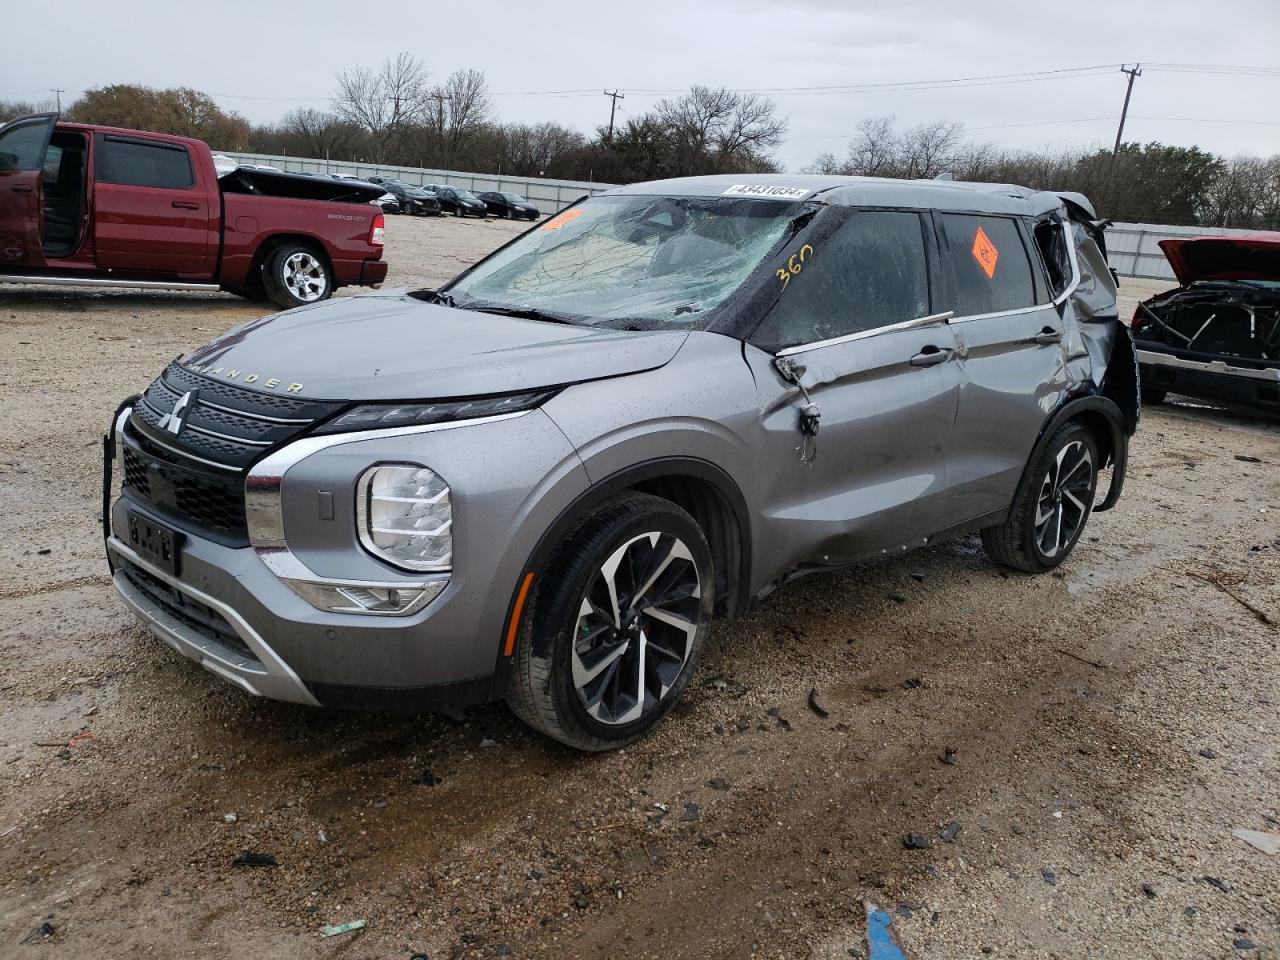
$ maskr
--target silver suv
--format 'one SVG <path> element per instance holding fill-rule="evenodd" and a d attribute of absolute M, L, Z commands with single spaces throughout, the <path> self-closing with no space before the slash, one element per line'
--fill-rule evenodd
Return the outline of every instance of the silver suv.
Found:
<path fill-rule="evenodd" d="M 581 202 L 518 237 L 439 290 L 393 291 L 318 304 L 249 322 L 172 363 L 144 394 L 121 405 L 107 442 L 104 518 L 115 587 L 138 616 L 175 649 L 252 694 L 310 704 L 457 713 L 468 704 L 505 698 L 531 726 L 571 746 L 593 751 L 624 745 L 660 721 L 690 681 L 715 616 L 734 617 L 791 578 L 977 531 L 994 561 L 1027 572 L 1049 571 L 1070 555 L 1091 513 L 1116 503 L 1139 402 L 1129 330 L 1119 322 L 1100 228 L 1085 198 L 1001 185 L 781 176 L 696 178 L 627 186 Z M 1099 471 L 1112 467 L 1107 495 L 1096 505 Z"/>

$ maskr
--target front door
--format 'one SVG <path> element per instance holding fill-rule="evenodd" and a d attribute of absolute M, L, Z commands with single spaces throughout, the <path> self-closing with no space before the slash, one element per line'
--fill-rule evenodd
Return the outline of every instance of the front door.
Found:
<path fill-rule="evenodd" d="M 98 134 L 95 145 L 94 225 L 97 264 L 101 269 L 165 275 L 197 281 L 211 279 L 217 262 L 217 233 L 213 229 L 221 215 L 215 187 L 212 197 L 199 180 L 187 148 L 180 144 L 125 135 Z"/>
<path fill-rule="evenodd" d="M 45 264 L 42 244 L 43 232 L 43 194 L 42 173 L 46 151 L 57 120 L 58 114 L 41 114 L 16 120 L 0 128 L 0 268 L 41 267 Z"/>
<path fill-rule="evenodd" d="M 943 213 L 938 216 L 946 289 L 944 306 L 955 314 L 951 324 L 961 343 L 963 376 L 951 469 L 956 510 L 965 521 L 1008 508 L 1043 424 L 1063 400 L 1069 387 L 1064 322 L 1052 302 L 1038 255 L 1027 243 L 1027 233 L 1013 217 Z"/>
<path fill-rule="evenodd" d="M 785 550 L 779 567 L 835 563 L 916 545 L 950 524 L 947 514 L 948 466 L 960 384 L 958 344 L 945 314 L 932 314 L 928 249 L 933 249 L 921 215 L 911 211 L 855 211 L 825 240 L 805 250 L 801 272 L 791 274 L 779 300 L 757 330 L 745 352 L 757 383 L 762 431 L 760 465 L 765 524 Z M 813 436 L 800 429 L 815 424 Z"/>

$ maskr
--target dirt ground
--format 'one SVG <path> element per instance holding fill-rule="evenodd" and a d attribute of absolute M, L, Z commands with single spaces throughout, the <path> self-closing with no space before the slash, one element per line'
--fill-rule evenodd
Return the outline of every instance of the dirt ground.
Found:
<path fill-rule="evenodd" d="M 974 538 L 787 587 L 739 622 L 718 624 L 687 698 L 652 737 L 610 756 L 582 757 L 529 733 L 501 705 L 471 710 L 466 722 L 326 712 L 252 699 L 179 657 L 134 622 L 109 588 L 99 535 L 99 437 L 117 400 L 142 388 L 176 354 L 261 311 L 230 296 L 3 289 L 0 297 L 0 568 L 0 876 L 0 957 L 429 957 L 843 958 L 864 956 L 863 899 L 887 908 L 911 958 L 1280 958 L 1280 862 L 1231 835 L 1235 828 L 1280 832 L 1280 633 L 1203 576 L 1237 576 L 1233 594 L 1280 620 L 1280 428 L 1176 402 L 1147 412 L 1133 446 L 1130 480 L 1117 510 L 1094 517 L 1076 554 L 1052 577 L 1014 576 L 991 565 Z M 518 229 L 502 222 L 389 221 L 393 285 L 441 281 Z M 320 926 L 359 919 L 364 930 L 322 940 Z M 271 856 L 274 866 L 235 867 L 244 852 Z M 1126 283 L 1129 302 L 1164 284 Z M 908 832 L 927 838 L 927 849 L 906 849 Z M 806 705 L 811 688 L 827 717 Z"/>

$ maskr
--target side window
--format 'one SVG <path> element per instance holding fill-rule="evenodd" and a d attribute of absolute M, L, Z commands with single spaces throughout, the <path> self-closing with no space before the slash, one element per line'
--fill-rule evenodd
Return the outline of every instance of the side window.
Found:
<path fill-rule="evenodd" d="M 188 189 L 194 185 L 194 178 L 188 151 L 181 146 L 104 136 L 100 143 L 97 166 L 97 179 L 102 182 L 169 189 Z"/>
<path fill-rule="evenodd" d="M 952 280 L 954 303 L 951 308 L 957 318 L 1029 307 L 1036 304 L 1035 288 L 1029 257 L 1015 220 L 1005 217 L 943 214 L 942 219 L 949 249 L 946 259 Z"/>
<path fill-rule="evenodd" d="M 841 337 L 915 319 L 929 313 L 928 270 L 920 215 L 908 212 L 858 211 L 807 256 L 802 270 L 788 279 L 779 300 L 751 339 L 763 346 L 781 348 Z"/>
<path fill-rule="evenodd" d="M 32 121 L 14 127 L 0 135 L 0 171 L 6 172 L 40 170 L 52 121 Z"/>
<path fill-rule="evenodd" d="M 1054 218 L 1038 221 L 1034 229 L 1034 238 L 1045 266 L 1051 298 L 1055 300 L 1066 290 L 1072 279 L 1072 268 L 1067 244 L 1068 240 L 1065 225 Z"/>

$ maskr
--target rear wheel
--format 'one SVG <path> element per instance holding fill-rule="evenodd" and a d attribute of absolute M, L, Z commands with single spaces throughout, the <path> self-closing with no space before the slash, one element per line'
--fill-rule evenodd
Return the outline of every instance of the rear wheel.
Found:
<path fill-rule="evenodd" d="M 1092 509 L 1099 466 L 1098 447 L 1092 433 L 1083 424 L 1072 422 L 1060 427 L 1031 468 L 1028 482 L 1013 505 L 1009 518 L 1003 524 L 982 530 L 983 544 L 990 557 L 1002 565 L 1032 573 L 1044 572 L 1058 566 L 1072 551 L 1082 533 Z"/>
<path fill-rule="evenodd" d="M 284 243 L 267 257 L 263 270 L 264 287 L 271 301 L 283 309 L 287 309 L 321 301 L 329 297 L 333 289 L 331 272 L 325 259 L 310 247 L 297 243 Z"/>
<path fill-rule="evenodd" d="M 689 514 L 670 501 L 643 494 L 626 494 L 604 504 L 565 541 L 549 566 L 517 651 L 509 703 L 516 714 L 535 729 L 578 750 L 599 751 L 620 747 L 644 734 L 662 719 L 682 693 L 701 656 L 711 620 L 714 582 L 710 550 L 703 532 Z"/>

